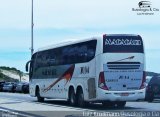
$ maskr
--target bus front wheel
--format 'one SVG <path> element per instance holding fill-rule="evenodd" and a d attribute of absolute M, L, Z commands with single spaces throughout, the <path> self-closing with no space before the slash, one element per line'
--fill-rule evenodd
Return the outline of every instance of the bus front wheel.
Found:
<path fill-rule="evenodd" d="M 44 102 L 44 98 L 40 96 L 40 91 L 38 87 L 36 91 L 37 101 L 40 102 Z"/>

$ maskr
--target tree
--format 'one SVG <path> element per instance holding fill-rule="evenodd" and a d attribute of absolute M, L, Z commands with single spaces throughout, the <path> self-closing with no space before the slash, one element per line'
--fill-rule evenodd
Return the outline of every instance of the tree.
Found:
<path fill-rule="evenodd" d="M 17 70 L 17 72 L 20 78 L 20 83 L 21 81 L 21 79 L 23 75 L 23 74 L 24 73 L 19 70 Z"/>

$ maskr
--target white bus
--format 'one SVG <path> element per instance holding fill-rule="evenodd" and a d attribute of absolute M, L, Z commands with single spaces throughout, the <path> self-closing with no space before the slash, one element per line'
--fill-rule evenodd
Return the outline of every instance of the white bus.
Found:
<path fill-rule="evenodd" d="M 65 99 L 69 101 L 70 105 L 74 106 L 77 105 L 83 108 L 88 101 L 92 103 L 96 102 L 101 103 L 105 106 L 113 106 L 124 107 L 127 101 L 133 101 L 137 100 L 144 99 L 145 95 L 145 57 L 143 43 L 142 38 L 138 35 L 116 34 L 106 34 L 100 37 L 95 37 L 83 40 L 59 44 L 44 48 L 39 50 L 33 54 L 31 59 L 26 65 L 26 71 L 29 71 L 30 81 L 30 86 L 29 90 L 31 96 L 36 96 L 38 101 L 44 101 L 44 98 L 50 98 Z"/>

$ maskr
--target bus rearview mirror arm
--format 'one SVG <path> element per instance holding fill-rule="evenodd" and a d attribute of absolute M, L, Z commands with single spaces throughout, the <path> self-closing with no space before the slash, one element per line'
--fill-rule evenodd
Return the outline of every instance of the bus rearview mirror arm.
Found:
<path fill-rule="evenodd" d="M 27 73 L 28 71 L 28 65 L 30 64 L 31 60 L 27 62 L 25 67 L 27 67 L 25 69 Z"/>

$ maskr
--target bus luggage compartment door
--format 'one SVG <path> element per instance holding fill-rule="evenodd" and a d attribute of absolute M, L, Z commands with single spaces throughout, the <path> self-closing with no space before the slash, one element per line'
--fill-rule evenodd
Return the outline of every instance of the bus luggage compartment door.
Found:
<path fill-rule="evenodd" d="M 89 96 L 89 99 L 96 98 L 96 89 L 95 82 L 95 78 L 92 78 L 88 79 L 88 84 L 87 82 L 88 86 L 88 90 L 89 94 L 88 92 Z"/>

